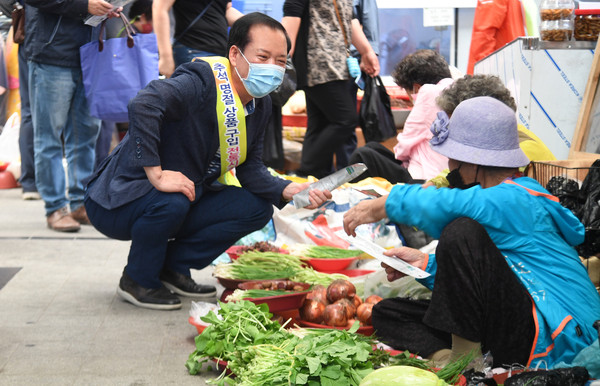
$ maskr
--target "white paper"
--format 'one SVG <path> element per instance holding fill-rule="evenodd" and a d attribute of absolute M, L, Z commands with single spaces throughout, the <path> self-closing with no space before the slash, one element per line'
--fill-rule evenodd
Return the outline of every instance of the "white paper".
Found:
<path fill-rule="evenodd" d="M 426 27 L 449 26 L 454 26 L 454 8 L 423 8 L 423 26 Z"/>
<path fill-rule="evenodd" d="M 85 20 L 85 24 L 95 27 L 101 23 L 103 21 L 107 19 L 107 15 L 99 16 L 89 15 Z M 113 5 L 113 11 L 120 7 L 121 7 L 129 3 L 134 0 L 106 0 Z"/>
<path fill-rule="evenodd" d="M 579 1 L 579 9 L 600 9 L 600 2 L 587 2 Z"/>
<path fill-rule="evenodd" d="M 378 260 L 392 267 L 398 271 L 418 279 L 422 279 L 430 276 L 430 274 L 420 269 L 413 266 L 398 258 L 384 255 L 383 253 L 386 249 L 359 235 L 352 237 L 348 236 L 342 231 L 336 233 L 350 242 L 351 242 L 354 247 L 363 251 Z"/>

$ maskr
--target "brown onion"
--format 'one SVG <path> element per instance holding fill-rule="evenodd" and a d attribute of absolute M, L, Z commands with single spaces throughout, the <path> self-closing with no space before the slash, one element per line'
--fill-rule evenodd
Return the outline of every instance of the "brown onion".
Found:
<path fill-rule="evenodd" d="M 300 316 L 302 320 L 309 322 L 318 324 L 323 322 L 324 311 L 325 309 L 325 305 L 318 301 L 313 299 L 306 299 L 299 311 Z"/>
<path fill-rule="evenodd" d="M 355 317 L 356 315 L 356 308 L 351 300 L 345 298 L 343 299 L 338 300 L 333 304 L 341 304 L 343 307 L 345 311 L 347 318 L 347 319 L 351 319 Z"/>
<path fill-rule="evenodd" d="M 318 301 L 324 304 L 324 305 L 328 305 L 330 303 L 327 299 L 327 288 L 321 285 L 318 285 L 314 286 L 311 292 L 307 295 L 307 299 L 313 299 Z"/>
<path fill-rule="evenodd" d="M 372 307 L 375 306 L 371 303 L 362 303 L 357 309 L 357 317 L 359 321 L 365 325 L 371 325 L 372 323 Z"/>
<path fill-rule="evenodd" d="M 345 327 L 347 324 L 347 316 L 341 304 L 330 304 L 325 307 L 323 314 L 323 320 L 325 324 L 329 326 L 340 327 Z"/>
<path fill-rule="evenodd" d="M 356 293 L 356 289 L 354 285 L 350 281 L 343 279 L 337 279 L 332 282 L 327 288 L 327 298 L 331 304 L 340 299 L 347 298 L 352 298 Z"/>
<path fill-rule="evenodd" d="M 348 329 L 351 328 L 356 321 L 356 319 L 352 318 L 354 319 L 349 319 L 347 323 L 347 326 L 346 326 Z"/>
<path fill-rule="evenodd" d="M 371 295 L 365 299 L 365 303 L 367 303 L 376 304 L 382 300 L 383 300 L 382 297 L 381 297 L 377 295 Z"/>
<path fill-rule="evenodd" d="M 355 295 L 352 299 L 353 303 L 356 308 L 361 304 L 363 303 L 362 299 L 357 295 Z"/>

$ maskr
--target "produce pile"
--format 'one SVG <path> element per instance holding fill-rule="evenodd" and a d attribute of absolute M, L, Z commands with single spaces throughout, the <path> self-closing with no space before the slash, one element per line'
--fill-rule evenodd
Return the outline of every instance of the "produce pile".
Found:
<path fill-rule="evenodd" d="M 248 300 L 232 303 L 222 303 L 217 315 L 212 311 L 201 319 L 210 325 L 196 338 L 196 349 L 189 357 L 186 366 L 191 374 L 196 374 L 201 371 L 203 364 L 213 359 L 227 361 L 227 367 L 235 376 L 229 375 L 224 371 L 215 379 L 209 380 L 211 384 L 268 385 L 357 385 L 377 368 L 386 365 L 400 365 L 395 370 L 397 376 L 413 372 L 415 363 L 419 367 L 431 370 L 427 362 L 406 354 L 394 357 L 384 350 L 374 349 L 376 342 L 372 337 L 368 337 L 355 333 L 359 326 L 356 322 L 350 330 L 324 329 L 293 329 L 287 330 L 278 322 L 271 320 L 272 315 L 265 304 L 256 305 Z M 444 381 L 428 371 L 427 377 L 435 376 L 438 380 L 437 385 L 445 385 Z M 461 367 L 448 376 L 457 376 L 465 367 Z M 403 368 L 407 366 L 412 366 L 408 371 Z"/>
<path fill-rule="evenodd" d="M 362 254 L 361 250 L 344 249 L 336 247 L 304 244 L 296 244 L 288 248 L 290 254 L 303 257 L 327 259 L 344 258 L 357 257 Z"/>
<path fill-rule="evenodd" d="M 363 302 L 361 298 L 356 294 L 356 288 L 350 281 L 343 279 L 337 279 L 328 286 L 316 285 L 308 295 L 303 305 L 299 310 L 300 318 L 305 321 L 335 327 L 345 327 L 350 328 L 358 320 L 361 326 L 370 326 L 372 323 L 371 314 L 373 305 L 379 302 L 382 298 L 376 295 L 371 295 Z"/>
<path fill-rule="evenodd" d="M 238 301 L 247 298 L 252 298 L 252 299 L 276 296 L 285 295 L 306 291 L 311 286 L 307 284 L 295 282 L 288 280 L 265 280 L 263 281 L 247 282 L 240 285 L 241 288 L 235 290 L 231 295 L 227 296 L 225 300 L 228 302 L 233 301 Z"/>
<path fill-rule="evenodd" d="M 266 252 L 280 252 L 279 248 L 266 241 L 259 241 L 249 245 L 245 245 L 240 248 L 239 253 L 244 253 L 249 251 Z"/>

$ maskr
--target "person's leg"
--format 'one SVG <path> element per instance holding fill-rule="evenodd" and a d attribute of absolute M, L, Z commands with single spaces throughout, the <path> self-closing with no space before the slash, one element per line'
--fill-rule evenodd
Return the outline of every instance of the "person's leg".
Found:
<path fill-rule="evenodd" d="M 307 130 L 303 144 L 301 165 L 300 170 L 302 174 L 311 174 L 319 178 L 325 177 L 332 172 L 333 157 L 336 147 L 345 142 L 353 135 L 357 122 L 357 115 L 356 108 L 349 93 L 347 84 L 349 81 L 335 81 L 307 88 L 305 92 L 307 104 Z"/>
<path fill-rule="evenodd" d="M 447 332 L 467 341 L 481 344 L 483 352 L 491 351 L 495 366 L 515 363 L 526 364 L 531 350 L 535 332 L 531 297 L 518 278 L 508 265 L 502 254 L 494 244 L 484 228 L 479 223 L 467 218 L 460 218 L 446 226 L 440 238 L 436 251 L 436 258 L 438 266 L 431 303 L 423 320 L 426 324 L 435 329 Z"/>
<path fill-rule="evenodd" d="M 109 210 L 102 207 L 89 198 L 86 199 L 85 205 L 90 220 L 97 230 L 109 237 L 121 240 L 132 240 L 128 258 L 128 262 L 125 271 L 136 282 L 145 288 L 158 288 L 162 286 L 159 277 L 161 271 L 165 263 L 168 240 L 175 237 L 186 217 L 190 208 L 190 201 L 181 193 L 164 193 L 153 188 L 149 193 L 121 207 Z"/>
<path fill-rule="evenodd" d="M 21 160 L 21 175 L 19 180 L 24 194 L 24 199 L 39 199 L 35 182 L 34 139 L 33 125 L 30 108 L 28 84 L 28 68 L 27 59 L 25 56 L 25 48 L 19 44 L 18 54 L 19 76 L 19 87 L 21 106 L 21 117 L 19 137 L 19 144 Z"/>
<path fill-rule="evenodd" d="M 272 204 L 242 188 L 227 185 L 222 191 L 206 191 L 199 201 L 193 204 L 185 221 L 175 236 L 169 243 L 165 268 L 187 276 L 190 276 L 190 268 L 201 269 L 207 266 L 217 257 L 238 240 L 244 236 L 265 226 L 272 217 L 273 211 Z"/>
<path fill-rule="evenodd" d="M 356 149 L 350 158 L 350 163 L 363 163 L 367 166 L 367 170 L 352 182 L 357 182 L 368 177 L 381 177 L 393 184 L 398 183 L 410 183 L 413 179 L 407 169 L 403 167 L 401 162 L 395 159 L 394 153 L 378 142 L 369 142 L 364 146 Z"/>
<path fill-rule="evenodd" d="M 349 138 L 338 146 L 335 153 L 336 157 L 335 165 L 338 170 L 354 163 L 350 161 L 352 153 L 357 149 L 357 142 L 356 130 L 354 130 Z M 352 104 L 356 109 L 357 105 L 357 95 L 358 87 L 355 81 L 353 80 L 348 83 L 348 90 L 350 94 L 352 100 Z M 357 114 L 357 118 L 356 127 L 359 123 Z"/>
<path fill-rule="evenodd" d="M 66 182 L 63 164 L 63 150 L 62 137 L 75 90 L 72 80 L 71 69 L 43 64 L 29 61 L 29 88 L 30 102 L 34 132 L 34 151 L 36 183 L 39 192 L 45 203 L 46 216 L 68 205 L 68 200 L 66 196 Z"/>
<path fill-rule="evenodd" d="M 68 187 L 68 196 L 71 210 L 74 212 L 82 207 L 85 190 L 85 184 L 93 172 L 95 160 L 95 148 L 100 128 L 101 121 L 97 118 L 91 116 L 87 102 L 80 69 L 72 69 L 71 73 L 74 86 L 74 93 L 68 119 L 64 131 L 64 138 L 65 156 L 67 161 Z"/>
<path fill-rule="evenodd" d="M 96 169 L 103 160 L 107 157 L 110 152 L 111 143 L 113 138 L 113 136 L 117 129 L 115 122 L 107 121 L 101 121 L 101 127 L 96 144 L 95 151 L 95 160 L 94 169 Z"/>

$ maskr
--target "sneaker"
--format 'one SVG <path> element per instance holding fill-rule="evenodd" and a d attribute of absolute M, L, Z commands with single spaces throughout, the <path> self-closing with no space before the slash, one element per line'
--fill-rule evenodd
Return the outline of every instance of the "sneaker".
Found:
<path fill-rule="evenodd" d="M 81 206 L 71 213 L 71 215 L 79 224 L 84 225 L 91 225 L 91 223 L 87 215 L 87 213 L 85 208 L 83 205 Z"/>
<path fill-rule="evenodd" d="M 138 284 L 124 271 L 117 289 L 117 293 L 125 300 L 139 307 L 158 310 L 171 310 L 180 309 L 182 306 L 180 299 L 163 286 L 156 289 L 145 288 Z"/>
<path fill-rule="evenodd" d="M 71 215 L 67 207 L 64 207 L 51 213 L 47 218 L 47 224 L 50 229 L 61 232 L 76 232 L 80 230 L 80 225 Z"/>
<path fill-rule="evenodd" d="M 23 200 L 39 200 L 41 199 L 41 195 L 36 191 L 30 191 L 26 192 L 23 192 L 22 197 Z"/>
<path fill-rule="evenodd" d="M 160 279 L 167 288 L 175 293 L 183 296 L 208 299 L 216 296 L 216 289 L 214 286 L 198 284 L 190 277 L 164 268 L 160 275 Z"/>

